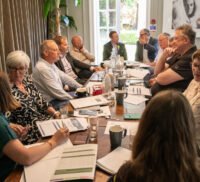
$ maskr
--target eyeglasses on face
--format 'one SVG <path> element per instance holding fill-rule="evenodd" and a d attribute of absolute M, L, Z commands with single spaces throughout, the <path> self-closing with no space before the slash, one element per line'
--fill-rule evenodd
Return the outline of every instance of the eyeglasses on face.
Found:
<path fill-rule="evenodd" d="M 9 70 L 13 72 L 15 72 L 19 71 L 21 73 L 25 72 L 26 68 L 24 67 L 17 67 L 19 68 L 15 67 L 9 67 Z"/>

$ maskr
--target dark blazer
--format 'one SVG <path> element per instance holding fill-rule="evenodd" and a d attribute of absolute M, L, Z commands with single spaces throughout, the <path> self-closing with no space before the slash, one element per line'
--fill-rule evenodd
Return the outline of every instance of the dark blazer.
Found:
<path fill-rule="evenodd" d="M 145 48 L 148 52 L 148 58 L 152 63 L 157 55 L 158 51 L 158 40 L 154 38 L 150 37 L 149 42 L 149 43 L 144 45 L 144 50 Z M 141 42 L 137 41 L 136 46 L 135 62 L 136 61 L 144 62 L 143 61 L 143 45 L 139 43 Z"/>
<path fill-rule="evenodd" d="M 113 47 L 111 41 L 109 42 L 104 45 L 103 56 L 103 60 L 109 60 L 111 55 L 112 49 Z M 124 60 L 127 60 L 127 54 L 125 46 L 125 44 L 119 42 L 118 44 L 119 50 L 118 48 L 118 53 L 119 55 L 124 57 Z"/>
<path fill-rule="evenodd" d="M 72 68 L 72 69 L 77 76 L 80 77 L 80 72 L 82 72 L 83 70 L 88 72 L 89 73 L 93 74 L 92 73 L 90 70 L 91 65 L 89 65 L 73 58 L 70 54 L 69 51 L 66 55 L 66 58 L 70 64 Z M 65 72 L 64 66 L 61 60 L 58 60 L 55 64 L 61 71 Z M 80 71 L 79 73 L 76 69 L 76 68 L 80 69 Z M 82 78 L 82 75 L 81 76 Z"/>

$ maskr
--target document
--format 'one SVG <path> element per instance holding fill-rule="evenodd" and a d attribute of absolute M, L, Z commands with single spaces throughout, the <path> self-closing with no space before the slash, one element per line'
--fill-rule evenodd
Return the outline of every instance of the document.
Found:
<path fill-rule="evenodd" d="M 141 79 L 143 79 L 149 72 L 149 70 L 143 69 L 127 69 L 126 74 L 127 72 L 127 75 Z"/>
<path fill-rule="evenodd" d="M 88 128 L 88 123 L 86 118 L 69 118 L 65 119 L 57 119 L 42 121 L 37 121 L 36 124 L 37 125 L 40 132 L 43 138 L 44 137 L 51 136 L 58 130 L 63 127 L 67 127 L 71 133 L 72 132 L 73 132 L 85 130 Z"/>
<path fill-rule="evenodd" d="M 94 96 L 83 98 L 70 100 L 70 102 L 74 108 L 75 109 L 87 107 L 94 106 L 103 105 L 107 105 L 109 102 L 106 98 L 101 95 L 97 95 L 99 96 Z"/>
<path fill-rule="evenodd" d="M 131 122 L 127 122 L 121 121 L 123 122 L 113 121 L 108 121 L 106 127 L 104 134 L 109 134 L 109 131 L 110 127 L 117 125 L 121 126 L 123 128 L 127 129 L 127 135 L 130 135 L 130 132 L 128 131 L 132 130 L 135 131 L 135 135 L 138 129 L 139 122 L 135 121 Z"/>
<path fill-rule="evenodd" d="M 109 117 L 111 114 L 109 106 L 102 106 L 95 110 L 96 109 L 90 109 L 86 108 L 80 109 L 74 111 L 74 116 L 79 117 L 90 117 L 94 116 L 103 117 L 101 116 Z M 88 114 L 87 112 L 88 110 Z"/>
<path fill-rule="evenodd" d="M 129 94 L 140 95 L 151 96 L 151 94 L 150 89 L 146 88 L 143 86 L 139 86 L 133 85 L 135 86 L 129 86 L 128 88 L 128 92 Z"/>
<path fill-rule="evenodd" d="M 60 157 L 62 154 L 63 150 L 70 147 L 70 148 L 73 146 L 70 140 L 67 141 L 67 142 L 55 148 L 44 157 L 40 160 L 30 166 L 26 166 L 24 167 L 24 171 L 25 181 L 28 182 L 49 182 L 51 178 L 51 177 L 55 170 L 58 162 L 59 162 Z M 35 146 L 33 145 L 29 145 L 28 147 Z"/>
<path fill-rule="evenodd" d="M 102 158 L 98 159 L 97 162 L 97 166 L 109 173 L 113 175 L 114 174 L 116 174 L 120 167 L 127 161 L 131 159 L 131 150 L 129 150 L 125 148 L 121 147 L 118 147 L 113 151 Z"/>
<path fill-rule="evenodd" d="M 146 101 L 147 100 L 149 100 L 143 96 L 129 95 L 128 96 L 128 97 L 124 99 L 124 102 L 132 104 L 137 105 Z"/>
<path fill-rule="evenodd" d="M 51 177 L 51 181 L 62 181 L 84 179 L 90 180 L 92 181 L 94 179 L 96 162 L 97 154 L 97 144 L 86 144 L 84 145 L 80 145 L 74 146 L 70 148 L 66 148 L 64 149 L 60 159 L 58 162 L 53 174 Z"/>

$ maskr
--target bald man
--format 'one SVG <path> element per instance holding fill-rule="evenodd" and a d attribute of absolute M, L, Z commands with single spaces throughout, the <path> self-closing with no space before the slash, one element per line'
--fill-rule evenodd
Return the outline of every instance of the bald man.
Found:
<path fill-rule="evenodd" d="M 59 61 L 60 52 L 58 47 L 54 40 L 46 40 L 41 44 L 40 49 L 40 55 L 41 57 L 37 63 L 34 69 L 33 74 L 33 80 L 36 85 L 38 89 L 43 95 L 45 99 L 49 102 L 57 109 L 62 105 L 67 103 L 69 99 L 73 98 L 66 92 L 71 90 L 68 89 L 70 88 L 74 88 L 74 89 L 78 88 L 82 86 L 70 76 L 69 76 L 57 68 L 58 67 L 54 64 L 58 59 Z"/>
<path fill-rule="evenodd" d="M 83 44 L 83 40 L 81 36 L 76 35 L 74 36 L 73 36 L 71 40 L 72 46 L 71 50 L 70 51 L 71 56 L 78 60 L 83 62 L 89 64 L 92 62 L 94 62 L 95 57 L 90 53 L 89 52 L 84 46 Z"/>

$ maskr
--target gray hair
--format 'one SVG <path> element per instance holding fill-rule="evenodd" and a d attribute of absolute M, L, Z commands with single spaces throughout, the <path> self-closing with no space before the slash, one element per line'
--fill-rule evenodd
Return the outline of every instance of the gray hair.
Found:
<path fill-rule="evenodd" d="M 57 43 L 53 40 L 45 40 L 41 43 L 40 48 L 40 55 L 43 59 L 44 57 L 44 52 L 50 49 L 50 46 L 48 46 L 52 43 L 56 43 L 55 44 Z"/>
<path fill-rule="evenodd" d="M 6 65 L 9 72 L 9 68 L 15 68 L 19 66 L 23 66 L 28 69 L 30 64 L 30 59 L 28 55 L 24 52 L 20 50 L 15 50 L 17 51 L 13 51 L 8 54 L 6 60 Z"/>

